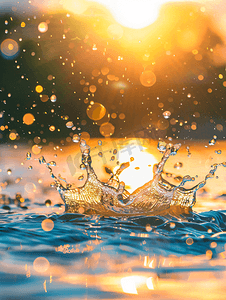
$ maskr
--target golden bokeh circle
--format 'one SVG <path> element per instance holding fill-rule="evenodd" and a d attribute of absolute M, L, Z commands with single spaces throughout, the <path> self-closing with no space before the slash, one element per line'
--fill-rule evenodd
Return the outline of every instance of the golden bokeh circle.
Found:
<path fill-rule="evenodd" d="M 35 121 L 34 115 L 30 113 L 28 113 L 23 116 L 23 121 L 26 125 L 30 125 L 33 124 L 34 120 Z"/>
<path fill-rule="evenodd" d="M 100 126 L 99 130 L 102 136 L 103 135 L 105 137 L 109 137 L 113 135 L 115 130 L 115 128 L 111 123 L 107 122 L 108 123 L 104 123 Z"/>
<path fill-rule="evenodd" d="M 54 227 L 54 222 L 50 219 L 46 219 L 42 221 L 41 225 L 43 230 L 46 231 L 51 231 Z"/>
<path fill-rule="evenodd" d="M 101 119 L 105 116 L 106 113 L 106 109 L 102 104 L 98 103 L 94 103 L 93 105 L 89 105 L 86 111 L 88 117 L 92 120 L 97 121 Z"/>
<path fill-rule="evenodd" d="M 44 257 L 39 257 L 35 259 L 33 263 L 33 266 L 36 272 L 42 273 L 47 271 L 49 269 L 50 265 L 49 261 Z"/>
<path fill-rule="evenodd" d="M 140 76 L 140 81 L 142 85 L 146 87 L 150 87 L 154 85 L 156 82 L 156 75 L 151 71 L 144 71 Z"/>
<path fill-rule="evenodd" d="M 5 39 L 1 44 L 1 48 L 0 48 L 2 53 L 9 58 L 12 57 L 17 54 L 19 50 L 19 46 L 17 42 L 15 40 L 11 39 Z"/>

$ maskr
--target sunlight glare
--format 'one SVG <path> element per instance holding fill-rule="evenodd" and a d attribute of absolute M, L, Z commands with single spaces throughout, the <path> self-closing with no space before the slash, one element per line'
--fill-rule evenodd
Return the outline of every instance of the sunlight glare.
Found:
<path fill-rule="evenodd" d="M 137 289 L 137 285 L 139 285 L 145 282 L 146 280 L 147 279 L 143 276 L 129 276 L 121 279 L 121 285 L 124 293 L 133 294 L 138 294 Z"/>
<path fill-rule="evenodd" d="M 128 144 L 126 148 L 122 149 L 119 153 L 118 159 L 120 164 L 128 161 L 130 162 L 130 166 L 121 173 L 119 177 L 121 181 L 125 181 L 127 185 L 126 188 L 130 193 L 147 182 L 153 179 L 153 167 L 157 162 L 156 158 L 151 154 L 144 151 L 146 150 L 141 151 L 141 146 L 133 146 L 132 144 Z M 115 171 L 119 168 L 117 167 L 113 170 Z M 131 156 L 133 159 L 132 161 L 130 160 Z"/>

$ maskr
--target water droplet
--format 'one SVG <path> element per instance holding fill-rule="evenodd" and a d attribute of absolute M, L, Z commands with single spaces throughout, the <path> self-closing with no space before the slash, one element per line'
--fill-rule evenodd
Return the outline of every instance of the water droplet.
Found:
<path fill-rule="evenodd" d="M 56 166 L 56 162 L 54 161 L 49 162 L 47 165 L 54 166 Z"/>
<path fill-rule="evenodd" d="M 174 168 L 179 169 L 182 167 L 183 167 L 183 163 L 179 162 L 177 162 L 174 166 Z"/>
<path fill-rule="evenodd" d="M 83 147 L 87 146 L 86 145 L 86 141 L 85 140 L 81 140 L 80 145 Z"/>
<path fill-rule="evenodd" d="M 39 159 L 39 163 L 41 164 L 43 164 L 41 163 L 46 164 L 46 161 L 44 157 L 42 155 Z"/>
<path fill-rule="evenodd" d="M 216 141 L 217 140 L 213 138 L 214 139 L 212 139 L 209 141 L 209 145 L 215 145 Z"/>
<path fill-rule="evenodd" d="M 98 142 L 99 147 L 100 146 L 102 145 L 102 141 L 100 139 Z"/>
<path fill-rule="evenodd" d="M 41 22 L 38 26 L 38 28 L 39 32 L 44 33 L 48 30 L 48 24 L 45 22 Z"/>
<path fill-rule="evenodd" d="M 217 154 L 221 154 L 223 152 L 220 150 L 215 150 L 216 155 Z"/>
<path fill-rule="evenodd" d="M 183 178 L 181 176 L 178 176 L 174 177 L 174 181 L 175 180 L 178 182 L 182 181 Z"/>
<path fill-rule="evenodd" d="M 31 166 L 29 166 L 28 169 L 31 170 L 34 168 Z"/>
<path fill-rule="evenodd" d="M 166 150 L 166 146 L 167 144 L 163 141 L 159 141 L 157 147 L 157 148 L 160 152 L 164 152 Z"/>
<path fill-rule="evenodd" d="M 47 207 L 52 205 L 52 203 L 50 199 L 47 199 L 45 202 L 45 204 Z"/>
<path fill-rule="evenodd" d="M 117 153 L 117 149 L 114 149 L 113 152 L 114 155 L 118 154 Z"/>
<path fill-rule="evenodd" d="M 8 175 L 11 175 L 12 174 L 12 170 L 10 169 L 8 169 L 7 172 Z"/>
<path fill-rule="evenodd" d="M 149 225 L 151 224 L 146 224 L 146 231 L 150 232 L 152 229 L 153 228 Z"/>
<path fill-rule="evenodd" d="M 72 128 L 74 125 L 72 121 L 70 121 L 66 123 L 66 127 L 68 128 Z"/>
<path fill-rule="evenodd" d="M 167 119 L 171 116 L 171 112 L 170 111 L 167 111 L 163 112 L 163 116 L 166 120 Z"/>
<path fill-rule="evenodd" d="M 27 152 L 26 156 L 26 160 L 30 160 L 31 158 L 31 152 Z"/>
<path fill-rule="evenodd" d="M 20 182 L 22 179 L 21 177 L 18 177 L 15 181 L 16 184 Z"/>
<path fill-rule="evenodd" d="M 52 95 L 50 98 L 51 102 L 56 102 L 57 98 L 56 95 Z"/>
<path fill-rule="evenodd" d="M 80 137 L 76 134 L 74 134 L 72 140 L 73 142 L 78 143 L 80 141 Z"/>
<path fill-rule="evenodd" d="M 97 154 L 101 157 L 103 157 L 103 153 L 101 152 L 100 152 Z"/>
<path fill-rule="evenodd" d="M 170 178 L 173 176 L 172 173 L 166 173 L 166 175 L 169 179 Z"/>
<path fill-rule="evenodd" d="M 78 180 L 81 181 L 84 179 L 84 175 L 82 175 L 78 177 Z"/>
<path fill-rule="evenodd" d="M 115 160 L 115 156 L 112 156 L 111 159 L 111 161 L 114 161 Z"/>
<path fill-rule="evenodd" d="M 176 227 L 176 224 L 172 222 L 170 222 L 170 228 L 173 229 Z"/>
<path fill-rule="evenodd" d="M 81 164 L 80 167 L 81 170 L 85 170 L 86 168 L 84 164 Z"/>

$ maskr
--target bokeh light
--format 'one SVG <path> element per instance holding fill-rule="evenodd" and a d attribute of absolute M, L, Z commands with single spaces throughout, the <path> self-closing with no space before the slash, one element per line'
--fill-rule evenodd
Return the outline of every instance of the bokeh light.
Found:
<path fill-rule="evenodd" d="M 43 102 L 47 102 L 49 99 L 48 95 L 40 95 L 40 100 Z"/>
<path fill-rule="evenodd" d="M 101 104 L 96 102 L 96 103 L 92 104 L 94 105 L 89 105 L 87 108 L 86 112 L 88 117 L 92 120 L 96 121 L 101 119 L 105 116 L 106 112 L 106 108 Z"/>
<path fill-rule="evenodd" d="M 5 39 L 1 44 L 1 52 L 4 58 L 8 59 L 12 59 L 15 58 L 19 51 L 19 46 L 17 42 L 15 40 L 11 39 Z"/>
<path fill-rule="evenodd" d="M 34 123 L 35 119 L 34 115 L 30 113 L 28 113 L 23 116 L 23 121 L 26 125 L 30 125 Z"/>
<path fill-rule="evenodd" d="M 37 154 L 36 155 L 41 153 L 41 147 L 37 146 L 39 145 L 34 145 L 33 147 L 32 145 L 32 150 L 33 154 Z"/>
<path fill-rule="evenodd" d="M 49 269 L 50 265 L 49 261 L 44 257 L 39 257 L 35 259 L 33 263 L 33 266 L 36 272 L 43 273 L 47 271 Z"/>
<path fill-rule="evenodd" d="M 54 227 L 54 222 L 50 219 L 46 219 L 42 221 L 41 225 L 43 230 L 46 231 L 51 231 Z"/>
<path fill-rule="evenodd" d="M 99 130 L 102 136 L 103 135 L 105 137 L 109 137 L 113 135 L 115 130 L 115 128 L 111 123 L 107 122 L 108 123 L 104 123 L 100 126 Z"/>
<path fill-rule="evenodd" d="M 45 22 L 41 22 L 38 26 L 38 28 L 39 32 L 43 33 L 47 32 L 48 28 L 48 24 Z"/>
<path fill-rule="evenodd" d="M 156 82 L 156 75 L 151 71 L 144 71 L 140 76 L 140 81 L 142 85 L 146 87 L 150 87 L 154 85 Z"/>
<path fill-rule="evenodd" d="M 37 85 L 35 89 L 37 93 L 42 93 L 43 89 L 44 88 L 40 85 Z"/>

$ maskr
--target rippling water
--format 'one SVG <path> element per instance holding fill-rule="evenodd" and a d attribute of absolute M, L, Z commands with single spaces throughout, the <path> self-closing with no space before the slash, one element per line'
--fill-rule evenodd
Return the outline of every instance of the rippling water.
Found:
<path fill-rule="evenodd" d="M 37 214 L 14 208 L 8 212 L 2 209 L 0 215 L 0 255 L 1 277 L 0 286 L 2 299 L 108 299 L 142 297 L 147 299 L 158 297 L 162 299 L 180 299 L 184 293 L 183 287 L 188 288 L 185 299 L 197 299 L 197 292 L 199 299 L 222 299 L 223 293 L 219 293 L 219 289 L 223 282 L 226 272 L 225 268 L 226 218 L 226 211 L 211 211 L 199 213 L 194 212 L 188 215 L 140 216 L 125 218 L 90 216 L 79 214 L 60 213 L 61 208 L 54 206 L 54 213 L 49 213 L 52 208 L 43 207 L 43 213 Z M 217 278 L 216 283 L 217 294 L 215 290 L 214 282 L 211 278 L 211 286 L 206 284 L 211 277 Z M 202 294 L 201 288 L 205 283 L 209 296 L 206 291 Z M 32 210 L 41 208 L 37 205 L 32 205 Z M 197 288 L 196 292 L 189 289 L 193 286 Z"/>

